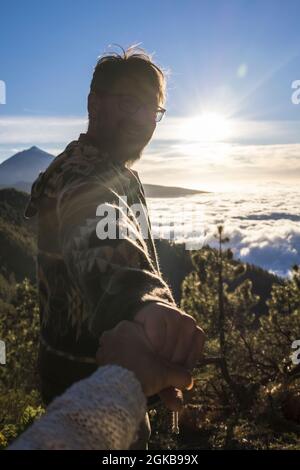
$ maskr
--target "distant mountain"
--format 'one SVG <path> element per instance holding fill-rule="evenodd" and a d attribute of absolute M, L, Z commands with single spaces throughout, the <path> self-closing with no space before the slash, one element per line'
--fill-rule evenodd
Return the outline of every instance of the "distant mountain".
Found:
<path fill-rule="evenodd" d="M 165 186 L 149 184 L 143 184 L 146 196 L 149 197 L 169 198 L 188 196 L 197 194 L 206 193 L 206 191 L 202 191 L 198 190 L 183 188 L 179 187 Z"/>
<path fill-rule="evenodd" d="M 0 164 L 0 186 L 8 186 L 19 187 L 33 182 L 38 175 L 40 171 L 44 171 L 52 161 L 53 157 L 54 156 L 42 150 L 35 146 L 17 153 Z"/>
<path fill-rule="evenodd" d="M 36 178 L 40 171 L 44 171 L 49 165 L 54 157 L 54 156 L 46 152 L 35 146 L 17 153 L 0 164 L 0 187 L 13 187 L 18 190 L 26 192 L 30 192 L 32 183 Z M 178 187 L 173 187 L 148 184 L 144 184 L 144 189 L 147 197 L 179 197 L 204 193 L 205 191 L 194 190 Z"/>

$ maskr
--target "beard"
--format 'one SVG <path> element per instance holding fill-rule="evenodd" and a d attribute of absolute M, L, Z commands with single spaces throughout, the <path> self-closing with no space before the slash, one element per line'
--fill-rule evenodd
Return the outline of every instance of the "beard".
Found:
<path fill-rule="evenodd" d="M 109 134 L 102 129 L 99 133 L 99 139 L 101 143 L 101 147 L 110 154 L 110 158 L 116 163 L 130 167 L 141 158 L 144 149 L 151 139 L 151 136 L 146 135 L 144 130 L 142 131 L 133 131 L 126 126 L 120 126 L 115 131 Z"/>

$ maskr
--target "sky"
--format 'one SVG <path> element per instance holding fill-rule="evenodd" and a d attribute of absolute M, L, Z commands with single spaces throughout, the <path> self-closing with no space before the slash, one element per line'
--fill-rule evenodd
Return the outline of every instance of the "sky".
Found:
<path fill-rule="evenodd" d="M 0 162 L 22 149 L 35 145 L 55 155 L 59 153 L 87 127 L 86 101 L 93 69 L 98 57 L 114 43 L 124 47 L 138 43 L 153 55 L 153 59 L 168 72 L 168 96 L 166 104 L 167 112 L 163 121 L 159 123 L 153 139 L 136 166 L 143 182 L 190 187 L 212 191 L 228 191 L 261 188 L 297 187 L 300 175 L 300 30 L 299 26 L 300 4 L 299 0 L 197 0 L 117 0 L 113 1 L 102 0 L 43 0 L 2 0 L 0 10 Z"/>

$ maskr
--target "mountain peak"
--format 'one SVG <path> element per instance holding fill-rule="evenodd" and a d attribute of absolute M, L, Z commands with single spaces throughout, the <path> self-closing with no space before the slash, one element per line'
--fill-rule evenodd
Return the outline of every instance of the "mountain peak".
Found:
<path fill-rule="evenodd" d="M 40 172 L 45 170 L 54 158 L 55 157 L 34 145 L 33 146 L 17 153 L 0 164 L 0 186 L 11 186 L 19 182 L 32 183 Z"/>
<path fill-rule="evenodd" d="M 52 155 L 40 148 L 35 145 L 31 146 L 31 147 L 20 152 L 18 153 L 34 153 L 45 154 L 52 157 L 54 156 Z"/>

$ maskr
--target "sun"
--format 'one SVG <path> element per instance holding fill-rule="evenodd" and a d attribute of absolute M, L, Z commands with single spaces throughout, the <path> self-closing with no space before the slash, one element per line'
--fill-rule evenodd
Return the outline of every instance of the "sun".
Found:
<path fill-rule="evenodd" d="M 182 140 L 201 142 L 219 142 L 226 141 L 231 136 L 233 131 L 232 124 L 229 118 L 217 113 L 211 113 L 207 112 L 197 116 L 186 118 L 182 124 L 180 131 Z"/>

